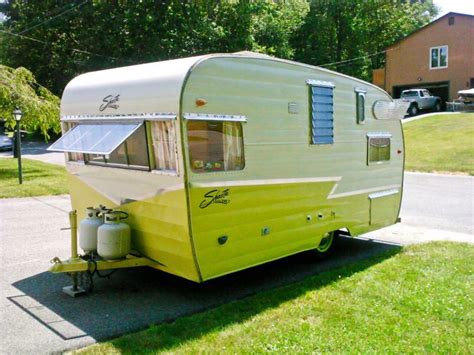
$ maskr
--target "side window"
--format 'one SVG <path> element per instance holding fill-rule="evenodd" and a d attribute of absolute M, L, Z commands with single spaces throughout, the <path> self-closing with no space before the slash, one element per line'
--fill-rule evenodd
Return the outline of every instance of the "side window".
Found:
<path fill-rule="evenodd" d="M 143 170 L 149 170 L 148 152 L 146 140 L 145 125 L 142 125 L 116 149 L 109 155 L 91 154 L 84 154 L 85 160 L 86 163 L 100 165 L 107 165 L 119 167 L 125 167 Z"/>
<path fill-rule="evenodd" d="M 365 122 L 365 104 L 366 90 L 358 88 L 355 88 L 356 98 L 356 107 L 357 123 L 360 124 L 364 124 Z"/>
<path fill-rule="evenodd" d="M 176 137 L 175 120 L 168 120 L 166 121 L 154 121 L 150 122 L 153 151 L 154 170 L 168 171 L 173 172 L 177 172 L 177 158 Z"/>
<path fill-rule="evenodd" d="M 391 139 L 391 135 L 387 134 L 368 134 L 368 165 L 382 163 L 390 160 Z"/>
<path fill-rule="evenodd" d="M 424 97 L 424 92 L 420 90 L 419 92 L 419 96 L 422 97 Z"/>
<path fill-rule="evenodd" d="M 67 155 L 68 162 L 69 161 L 79 161 L 83 162 L 84 161 L 84 157 L 83 153 L 72 152 L 68 152 Z M 76 126 L 77 124 L 78 123 L 70 122 L 63 122 L 63 133 L 65 133 Z"/>
<path fill-rule="evenodd" d="M 187 125 L 187 133 L 189 154 L 191 167 L 194 172 L 200 173 L 216 171 L 222 171 L 243 170 L 245 163 L 243 141 L 242 126 L 241 122 L 216 121 L 200 120 L 188 120 Z"/>
<path fill-rule="evenodd" d="M 311 106 L 311 144 L 334 144 L 334 122 L 333 118 L 334 112 L 334 102 L 333 93 L 334 87 L 332 84 L 324 85 L 313 84 L 308 82 L 310 84 Z"/>

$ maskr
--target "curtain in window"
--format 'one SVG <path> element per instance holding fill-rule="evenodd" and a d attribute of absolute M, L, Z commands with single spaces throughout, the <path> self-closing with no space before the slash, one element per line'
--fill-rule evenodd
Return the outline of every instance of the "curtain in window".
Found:
<path fill-rule="evenodd" d="M 240 123 L 232 122 L 223 122 L 224 146 L 224 170 L 239 170 L 243 168 L 243 163 L 242 159 L 243 155 L 242 148 L 242 136 L 241 127 Z"/>
<path fill-rule="evenodd" d="M 160 170 L 171 170 L 176 171 L 176 164 L 177 160 L 176 153 L 176 135 L 174 121 L 168 120 L 170 121 L 155 121 L 151 123 L 152 131 L 153 145 L 155 160 L 155 169 Z"/>

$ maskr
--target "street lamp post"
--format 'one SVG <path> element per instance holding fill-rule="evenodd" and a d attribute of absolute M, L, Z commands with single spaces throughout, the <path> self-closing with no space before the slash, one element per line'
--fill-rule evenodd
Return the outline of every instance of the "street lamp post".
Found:
<path fill-rule="evenodd" d="M 13 111 L 13 115 L 15 119 L 16 123 L 16 137 L 15 141 L 16 145 L 16 149 L 18 161 L 19 184 L 22 184 L 22 176 L 21 155 L 21 144 L 20 127 L 20 123 L 22 116 L 22 111 L 17 108 Z"/>

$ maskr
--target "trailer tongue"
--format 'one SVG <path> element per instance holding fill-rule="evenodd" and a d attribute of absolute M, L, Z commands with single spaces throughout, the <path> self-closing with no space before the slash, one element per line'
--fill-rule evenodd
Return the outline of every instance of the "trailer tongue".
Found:
<path fill-rule="evenodd" d="M 92 290 L 93 286 L 93 277 L 96 275 L 101 276 L 100 271 L 146 266 L 154 267 L 160 264 L 148 258 L 131 254 L 122 255 L 119 253 L 117 258 L 113 254 L 116 253 L 116 246 L 119 245 L 119 250 L 121 244 L 120 240 L 123 234 L 120 230 L 113 233 L 109 232 L 107 237 L 111 246 L 111 251 L 107 250 L 110 257 L 110 253 L 115 257 L 111 259 L 102 257 L 93 251 L 97 249 L 97 245 L 91 249 L 83 255 L 78 255 L 77 220 L 77 212 L 74 210 L 69 212 L 69 216 L 71 235 L 71 257 L 64 261 L 55 256 L 51 261 L 54 265 L 50 267 L 49 271 L 53 273 L 68 273 L 72 279 L 73 285 L 64 287 L 63 291 L 67 294 L 74 297 L 85 293 Z M 98 238 L 96 229 L 95 236 L 88 234 L 89 239 L 95 240 L 97 244 Z"/>

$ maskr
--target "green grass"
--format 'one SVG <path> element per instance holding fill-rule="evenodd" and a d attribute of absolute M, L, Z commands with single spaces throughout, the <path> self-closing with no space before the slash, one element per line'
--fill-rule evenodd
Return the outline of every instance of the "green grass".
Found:
<path fill-rule="evenodd" d="M 406 170 L 429 172 L 455 172 L 466 173 L 470 175 L 474 175 L 474 113 L 462 113 L 464 114 L 446 115 L 435 115 L 410 122 L 404 124 L 405 145 L 406 155 Z"/>
<path fill-rule="evenodd" d="M 474 245 L 438 242 L 407 247 L 400 252 L 392 252 L 352 264 L 343 268 L 310 277 L 301 282 L 258 294 L 196 315 L 181 318 L 171 323 L 154 326 L 144 331 L 128 335 L 83 349 L 81 353 L 216 353 L 261 353 L 270 351 L 280 353 L 414 353 L 459 353 L 472 354 L 474 350 Z"/>
<path fill-rule="evenodd" d="M 66 178 L 66 172 L 64 167 L 28 159 L 22 159 L 23 184 L 19 186 L 18 179 L 18 170 L 17 159 L 9 158 L 0 158 L 0 198 L 21 197 L 25 197 L 47 195 L 56 195 L 68 193 Z"/>

